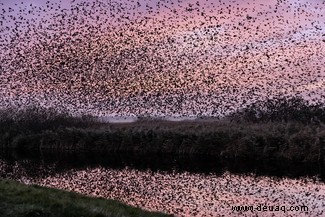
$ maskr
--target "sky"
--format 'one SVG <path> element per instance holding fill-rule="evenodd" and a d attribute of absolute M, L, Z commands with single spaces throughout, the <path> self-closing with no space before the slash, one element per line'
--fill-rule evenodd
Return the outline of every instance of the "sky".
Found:
<path fill-rule="evenodd" d="M 100 116 L 125 115 L 179 116 L 224 115 L 246 106 L 250 103 L 278 96 L 300 96 L 314 103 L 325 100 L 325 2 L 320 0 L 269 0 L 216 1 L 212 0 L 197 1 L 189 0 L 139 1 L 135 0 L 123 1 L 108 0 L 86 1 L 79 0 L 71 1 L 15 1 L 1 0 L 0 5 L 0 89 L 1 107 L 16 106 L 21 107 L 32 104 L 63 109 L 76 113 L 84 112 Z"/>

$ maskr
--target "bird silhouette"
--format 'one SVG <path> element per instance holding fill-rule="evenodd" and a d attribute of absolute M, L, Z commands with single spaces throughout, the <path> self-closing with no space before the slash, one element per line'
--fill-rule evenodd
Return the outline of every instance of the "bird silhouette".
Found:
<path fill-rule="evenodd" d="M 266 99 L 271 96 L 301 96 L 313 103 L 324 102 L 325 98 L 324 80 L 325 76 L 324 45 L 324 4 L 320 1 L 269 1 L 247 0 L 241 2 L 217 1 L 198 1 L 168 0 L 164 1 L 110 0 L 99 0 L 89 1 L 75 0 L 68 3 L 61 1 L 49 1 L 37 4 L 20 1 L 13 4 L 0 3 L 0 78 L 1 106 L 17 105 L 24 106 L 29 103 L 35 103 L 54 106 L 66 109 L 73 113 L 87 113 L 104 116 L 118 113 L 127 116 L 148 114 L 152 116 L 195 116 L 204 115 L 221 117 L 257 101 Z"/>

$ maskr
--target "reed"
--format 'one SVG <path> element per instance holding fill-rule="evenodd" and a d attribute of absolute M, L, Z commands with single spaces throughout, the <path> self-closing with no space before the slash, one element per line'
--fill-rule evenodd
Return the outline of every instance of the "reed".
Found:
<path fill-rule="evenodd" d="M 305 104 L 298 99 L 271 101 L 259 106 L 253 105 L 221 119 L 211 119 L 207 118 L 191 121 L 185 121 L 175 122 L 163 120 L 142 119 L 132 123 L 103 123 L 90 116 L 76 117 L 67 114 L 35 108 L 18 112 L 10 111 L 0 111 L 0 147 L 4 148 L 29 149 L 40 149 L 70 151 L 131 152 L 142 154 L 150 153 L 211 155 L 219 158 L 234 159 L 265 159 L 292 160 L 304 162 L 324 162 L 324 151 L 323 144 L 325 132 L 324 118 L 325 114 L 324 106 Z M 293 114 L 286 112 L 288 108 L 292 110 Z M 298 113 L 304 114 L 302 118 Z M 275 113 L 277 118 L 272 118 Z"/>

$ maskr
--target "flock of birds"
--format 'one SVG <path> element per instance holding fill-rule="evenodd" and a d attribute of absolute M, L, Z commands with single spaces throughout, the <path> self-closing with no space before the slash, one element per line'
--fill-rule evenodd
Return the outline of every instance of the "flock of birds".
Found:
<path fill-rule="evenodd" d="M 325 103 L 325 2 L 321 0 L 245 0 L 239 1 L 217 0 L 102 0 L 43 1 L 5 1 L 0 1 L 0 107 L 20 107 L 33 104 L 67 110 L 73 113 L 87 113 L 98 116 L 130 115 L 169 116 L 222 116 L 256 101 L 279 96 L 301 96 L 315 103 Z M 270 205 L 308 205 L 309 213 L 298 213 L 307 216 L 324 216 L 325 183 L 313 183 L 288 179 L 278 180 L 264 177 L 258 178 L 225 174 L 221 176 L 183 173 L 167 174 L 159 172 L 143 172 L 129 169 L 121 170 L 96 168 L 62 173 L 33 180 L 25 176 L 21 181 L 70 190 L 86 194 L 121 200 L 129 204 L 182 216 L 215 216 L 216 212 L 223 216 L 235 215 L 230 209 L 231 205 L 265 204 Z M 258 215 L 273 216 L 272 211 Z M 0 161 L 0 173 L 5 164 Z M 237 216 L 252 215 L 244 212 Z M 288 214 L 296 217 L 296 211 Z"/>
<path fill-rule="evenodd" d="M 313 102 L 325 101 L 325 4 L 323 0 L 246 0 L 242 1 L 214 0 L 90 0 L 74 0 L 70 2 L 54 0 L 36 4 L 28 1 L 0 2 L 0 107 L 13 106 L 19 107 L 31 104 L 67 110 L 74 113 L 88 113 L 99 116 L 115 115 L 188 116 L 221 116 L 258 100 L 262 100 L 273 96 L 300 95 Z"/>
<path fill-rule="evenodd" d="M 184 172 L 179 173 L 175 172 L 171 173 L 163 172 L 142 171 L 127 168 L 119 170 L 100 167 L 81 169 L 72 169 L 61 173 L 53 174 L 41 168 L 39 172 L 43 171 L 43 175 L 35 177 L 26 176 L 26 172 L 19 162 L 9 170 L 6 162 L 0 161 L 0 175 L 29 184 L 34 184 L 76 192 L 91 196 L 115 199 L 131 205 L 154 211 L 158 211 L 179 216 L 324 216 L 325 196 L 325 184 L 317 180 L 307 179 L 296 179 L 264 177 L 256 177 L 252 175 L 237 175 L 226 173 L 219 175 L 211 174 L 207 175 Z M 251 211 L 233 211 L 231 206 L 252 206 L 257 210 Z M 258 205 L 270 207 L 274 206 L 271 212 L 269 207 L 266 211 L 258 210 Z M 281 210 L 276 211 L 276 206 L 282 206 Z M 306 206 L 309 210 L 304 210 L 300 206 Z M 294 211 L 288 210 L 294 207 Z"/>

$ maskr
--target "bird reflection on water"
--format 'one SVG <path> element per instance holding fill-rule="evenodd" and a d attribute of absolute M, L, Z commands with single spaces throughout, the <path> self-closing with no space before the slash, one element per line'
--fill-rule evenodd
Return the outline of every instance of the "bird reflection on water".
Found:
<path fill-rule="evenodd" d="M 261 204 L 274 205 L 306 205 L 310 209 L 304 216 L 322 216 L 325 198 L 325 183 L 315 178 L 279 178 L 272 176 L 259 176 L 252 174 L 233 174 L 228 172 L 216 173 L 203 173 L 172 170 L 168 171 L 144 169 L 138 169 L 130 167 L 111 168 L 107 165 L 103 166 L 97 163 L 90 166 L 72 167 L 61 170 L 56 169 L 57 165 L 53 162 L 48 164 L 40 161 L 34 165 L 38 172 L 32 173 L 26 168 L 31 168 L 32 162 L 26 158 L 22 160 L 0 160 L 0 176 L 18 180 L 25 183 L 34 184 L 73 191 L 92 196 L 116 199 L 131 205 L 138 206 L 150 210 L 154 210 L 174 214 L 178 216 L 215 216 L 215 212 L 227 216 L 235 214 L 230 210 L 232 205 L 257 205 Z M 272 212 L 258 213 L 263 216 L 272 216 Z M 290 212 L 291 216 L 304 215 L 304 213 Z"/>

